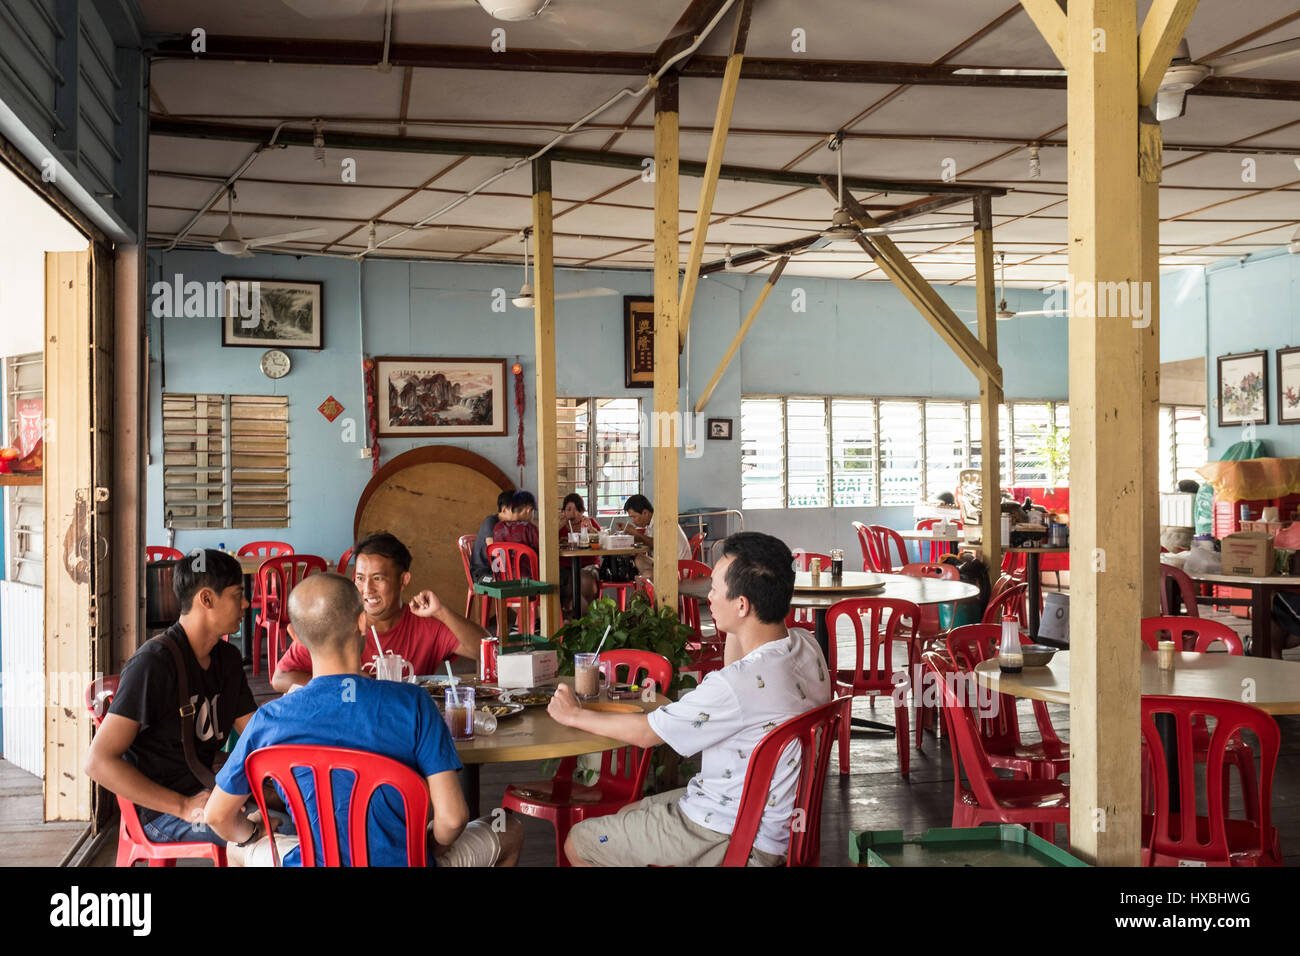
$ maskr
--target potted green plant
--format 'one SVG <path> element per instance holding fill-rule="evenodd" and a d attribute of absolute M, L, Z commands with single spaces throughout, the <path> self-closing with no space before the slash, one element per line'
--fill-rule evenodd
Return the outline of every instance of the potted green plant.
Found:
<path fill-rule="evenodd" d="M 686 645 L 693 634 L 692 629 L 681 623 L 676 612 L 669 608 L 654 608 L 641 593 L 636 593 L 625 610 L 619 610 L 613 599 L 605 598 L 597 599 L 590 604 L 585 615 L 571 621 L 558 631 L 554 639 L 557 647 L 559 674 L 573 675 L 575 653 L 594 652 L 608 629 L 609 633 L 604 645 L 604 650 L 631 649 L 648 651 L 661 655 L 669 661 L 674 671 L 673 684 L 663 693 L 674 698 L 679 691 L 696 686 L 695 677 L 681 675 L 682 670 L 690 669 L 691 661 Z"/>

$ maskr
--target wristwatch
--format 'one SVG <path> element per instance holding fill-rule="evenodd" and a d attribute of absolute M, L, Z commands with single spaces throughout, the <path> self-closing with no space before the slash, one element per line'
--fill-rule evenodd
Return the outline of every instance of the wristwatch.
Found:
<path fill-rule="evenodd" d="M 254 829 L 251 835 L 245 841 L 231 844 L 231 845 L 243 848 L 256 841 L 261 834 L 262 828 L 262 824 L 258 823 L 254 825 Z"/>

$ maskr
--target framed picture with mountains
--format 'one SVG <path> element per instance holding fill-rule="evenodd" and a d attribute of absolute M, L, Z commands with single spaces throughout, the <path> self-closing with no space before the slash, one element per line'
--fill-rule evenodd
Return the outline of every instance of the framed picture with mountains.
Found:
<path fill-rule="evenodd" d="M 379 437 L 503 436 L 507 433 L 506 363 L 504 358 L 442 358 L 385 356 L 376 358 L 375 396 Z"/>

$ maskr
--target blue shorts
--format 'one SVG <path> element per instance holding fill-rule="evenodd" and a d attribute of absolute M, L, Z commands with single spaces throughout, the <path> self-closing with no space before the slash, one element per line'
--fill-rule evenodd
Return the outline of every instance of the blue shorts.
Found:
<path fill-rule="evenodd" d="M 227 842 L 208 825 L 191 823 L 168 814 L 160 814 L 146 822 L 142 822 L 144 833 L 150 841 L 157 843 L 210 843 L 223 848 Z"/>

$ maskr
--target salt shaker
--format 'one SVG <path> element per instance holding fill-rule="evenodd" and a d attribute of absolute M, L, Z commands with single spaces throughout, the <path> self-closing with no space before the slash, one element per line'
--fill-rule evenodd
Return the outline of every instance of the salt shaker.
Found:
<path fill-rule="evenodd" d="M 1002 617 L 1002 631 L 998 655 L 998 662 L 1001 672 L 1011 674 L 1021 673 L 1023 666 L 1023 656 L 1021 647 L 1018 618 L 1009 614 Z"/>
<path fill-rule="evenodd" d="M 812 584 L 815 586 L 819 585 L 820 581 L 821 562 L 820 558 L 812 558 L 810 562 L 809 568 Z"/>

